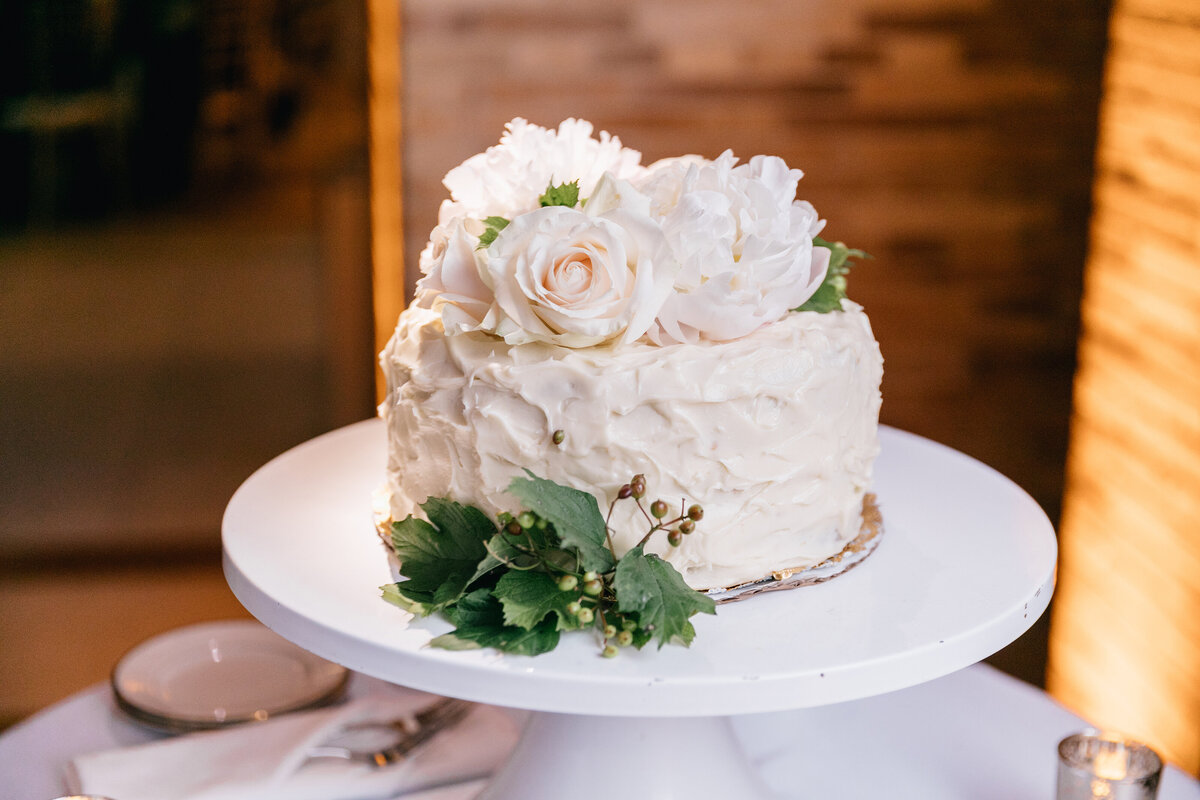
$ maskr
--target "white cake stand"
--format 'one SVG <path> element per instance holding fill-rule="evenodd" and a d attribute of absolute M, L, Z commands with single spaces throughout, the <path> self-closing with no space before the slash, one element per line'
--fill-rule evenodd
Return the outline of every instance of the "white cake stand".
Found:
<path fill-rule="evenodd" d="M 378 678 L 434 693 L 534 711 L 514 755 L 481 796 L 490 800 L 530 800 L 616 798 L 753 800 L 772 796 L 746 761 L 733 735 L 727 716 L 830 704 L 880 694 L 936 678 L 977 662 L 1020 636 L 1048 606 L 1054 579 L 1057 540 L 1041 507 L 1007 478 L 963 454 L 910 434 L 884 428 L 875 486 L 886 529 L 880 546 L 863 564 L 827 583 L 764 595 L 720 607 L 717 615 L 693 618 L 698 632 L 693 647 L 623 652 L 616 659 L 602 659 L 596 639 L 587 634 L 566 635 L 556 651 L 536 658 L 505 656 L 490 650 L 451 652 L 427 648 L 427 640 L 451 627 L 440 619 L 417 619 L 380 599 L 378 587 L 393 581 L 389 561 L 373 530 L 372 495 L 383 480 L 386 452 L 383 426 L 373 419 L 338 430 L 291 449 L 253 474 L 230 500 L 223 526 L 225 574 L 233 592 L 251 613 L 280 634 L 319 655 Z"/>

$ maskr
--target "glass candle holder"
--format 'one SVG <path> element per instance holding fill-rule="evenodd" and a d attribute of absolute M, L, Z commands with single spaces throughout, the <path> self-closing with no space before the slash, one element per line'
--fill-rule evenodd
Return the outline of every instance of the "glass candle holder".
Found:
<path fill-rule="evenodd" d="M 1157 795 L 1163 764 L 1158 754 L 1144 744 L 1109 733 L 1090 731 L 1066 737 L 1059 744 L 1057 800 L 1153 800 Z"/>

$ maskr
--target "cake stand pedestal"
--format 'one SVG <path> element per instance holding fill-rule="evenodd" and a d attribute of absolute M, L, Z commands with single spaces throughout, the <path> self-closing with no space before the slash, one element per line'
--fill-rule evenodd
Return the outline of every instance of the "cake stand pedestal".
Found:
<path fill-rule="evenodd" d="M 882 541 L 865 563 L 827 583 L 767 594 L 719 607 L 717 615 L 692 618 L 698 632 L 693 646 L 624 651 L 616 659 L 602 659 L 597 641 L 587 634 L 567 635 L 554 652 L 533 658 L 502 655 L 490 649 L 452 652 L 427 648 L 429 639 L 450 629 L 442 619 L 417 619 L 380 599 L 377 587 L 395 581 L 374 531 L 372 495 L 383 480 L 386 453 L 383 426 L 373 419 L 332 432 L 290 450 L 251 475 L 230 501 L 223 524 L 225 575 L 236 597 L 262 622 L 302 647 L 357 671 L 423 691 L 534 711 L 511 760 L 483 793 L 485 800 L 535 800 L 627 797 L 652 800 L 749 800 L 773 797 L 744 757 L 730 727 L 728 716 L 825 705 L 885 693 L 936 678 L 979 661 L 1020 636 L 1048 606 L 1057 558 L 1054 531 L 1040 507 L 1009 479 L 961 453 L 904 432 L 884 428 L 874 488 L 885 521 Z"/>

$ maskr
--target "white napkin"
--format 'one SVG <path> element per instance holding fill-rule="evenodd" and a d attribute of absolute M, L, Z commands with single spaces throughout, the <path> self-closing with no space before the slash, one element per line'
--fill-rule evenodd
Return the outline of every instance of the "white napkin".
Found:
<path fill-rule="evenodd" d="M 334 758 L 309 758 L 309 750 L 333 738 L 345 726 L 369 720 L 390 720 L 410 714 L 432 701 L 430 695 L 371 695 L 333 709 L 290 714 L 260 723 L 249 723 L 223 730 L 195 733 L 142 745 L 79 756 L 66 769 L 70 791 L 131 800 L 359 800 L 385 798 L 488 775 L 504 761 L 517 740 L 518 723 L 502 709 L 480 705 L 455 726 L 439 734 L 406 759 L 383 768 Z"/>

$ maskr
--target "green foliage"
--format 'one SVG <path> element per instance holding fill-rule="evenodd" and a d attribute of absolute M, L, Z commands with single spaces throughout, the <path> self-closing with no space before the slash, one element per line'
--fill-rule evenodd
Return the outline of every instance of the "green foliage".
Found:
<path fill-rule="evenodd" d="M 480 236 L 477 249 L 485 249 L 496 239 L 499 234 L 510 222 L 508 219 L 497 216 L 490 216 L 482 220 L 485 226 L 485 230 Z"/>
<path fill-rule="evenodd" d="M 487 589 L 480 588 L 462 597 L 448 615 L 456 626 L 454 632 L 433 638 L 431 645 L 445 649 L 470 649 L 476 647 L 492 647 L 511 654 L 534 656 L 551 650 L 558 645 L 559 633 L 552 619 L 527 629 L 505 623 L 502 602 Z"/>
<path fill-rule="evenodd" d="M 580 569 L 602 572 L 612 569 L 614 562 L 612 554 L 606 547 L 606 526 L 596 500 L 591 494 L 567 487 L 538 477 L 526 470 L 528 478 L 513 478 L 508 491 L 520 500 L 532 511 L 552 524 L 566 547 L 575 549 L 579 553 Z"/>
<path fill-rule="evenodd" d="M 551 183 L 539 199 L 540 207 L 557 206 L 574 207 L 578 204 L 580 189 L 578 180 L 568 183 L 556 185 Z"/>
<path fill-rule="evenodd" d="M 841 302 L 846 296 L 847 276 L 852 266 L 850 259 L 870 259 L 870 255 L 861 250 L 848 248 L 843 242 L 829 242 L 818 236 L 813 239 L 814 246 L 830 249 L 830 262 L 825 278 L 814 294 L 803 304 L 792 311 L 811 311 L 825 313 L 841 309 Z"/>
<path fill-rule="evenodd" d="M 392 548 L 407 570 L 410 580 L 396 587 L 396 595 L 436 611 L 456 601 L 475 577 L 477 565 L 488 554 L 484 544 L 496 531 L 494 524 L 480 510 L 437 498 L 430 498 L 422 507 L 430 522 L 412 516 L 392 524 Z"/>
<path fill-rule="evenodd" d="M 688 618 L 697 613 L 716 613 L 712 599 L 688 587 L 674 567 L 657 556 L 645 554 L 642 547 L 653 533 L 684 518 L 653 524 L 641 542 L 618 562 L 608 548 L 608 531 L 594 496 L 538 477 L 527 471 L 528 478 L 514 478 L 509 491 L 529 509 L 517 515 L 501 514 L 498 526 L 478 509 L 440 498 L 430 498 L 421 507 L 429 521 L 411 517 L 392 525 L 392 549 L 400 559 L 403 581 L 382 587 L 383 599 L 420 616 L 441 613 L 457 628 L 432 640 L 431 646 L 449 649 L 492 647 L 515 655 L 537 655 L 557 647 L 560 632 L 592 628 L 602 633 L 602 652 L 611 656 L 616 645 L 640 648 L 649 642 L 690 644 L 695 632 Z"/>
<path fill-rule="evenodd" d="M 618 599 L 618 610 L 623 613 L 634 615 L 643 629 L 649 632 L 659 643 L 659 647 L 673 641 L 687 645 L 694 639 L 695 631 L 688 618 L 697 613 L 716 614 L 715 603 L 713 599 L 690 588 L 673 566 L 656 555 L 644 553 L 641 544 L 625 554 L 616 567 L 613 585 Z"/>

